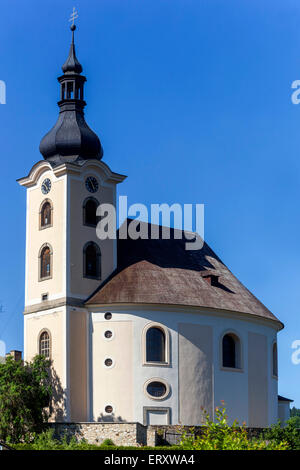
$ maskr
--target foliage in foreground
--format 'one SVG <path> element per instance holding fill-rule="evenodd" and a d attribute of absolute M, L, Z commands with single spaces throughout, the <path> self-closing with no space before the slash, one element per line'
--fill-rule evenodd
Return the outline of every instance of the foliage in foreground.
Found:
<path fill-rule="evenodd" d="M 289 450 L 300 450 L 300 431 L 298 428 L 298 423 L 292 416 L 287 422 L 285 427 L 281 427 L 279 423 L 264 431 L 262 437 L 267 440 L 272 440 L 278 444 L 284 441 L 287 443 Z"/>
<path fill-rule="evenodd" d="M 181 449 L 202 450 L 288 450 L 288 443 L 284 439 L 278 440 L 271 438 L 268 439 L 263 437 L 258 439 L 248 438 L 247 432 L 245 426 L 240 426 L 236 421 L 230 426 L 228 423 L 228 418 L 225 407 L 223 406 L 220 408 L 216 407 L 216 422 L 212 421 L 207 413 L 204 412 L 206 419 L 206 426 L 200 436 L 195 436 L 194 432 L 189 433 L 184 430 L 180 444 Z"/>
<path fill-rule="evenodd" d="M 5 362 L 0 364 L 0 437 L 3 441 L 10 442 L 19 442 L 27 438 L 33 433 L 41 431 L 47 418 L 47 414 L 45 409 L 49 404 L 51 393 L 51 387 L 49 381 L 49 373 L 50 361 L 46 360 L 43 356 L 36 356 L 32 362 L 23 364 L 23 361 L 15 361 L 9 356 Z"/>

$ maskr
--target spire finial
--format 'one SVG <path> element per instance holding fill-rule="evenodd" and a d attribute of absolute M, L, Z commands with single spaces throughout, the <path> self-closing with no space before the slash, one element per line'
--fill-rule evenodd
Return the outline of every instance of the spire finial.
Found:
<path fill-rule="evenodd" d="M 70 28 L 73 32 L 76 29 L 75 20 L 76 19 L 78 18 L 78 13 L 75 7 L 73 7 L 73 10 L 70 16 L 69 21 L 72 21 L 72 23 Z"/>
<path fill-rule="evenodd" d="M 76 73 L 80 74 L 82 71 L 82 67 L 77 58 L 75 52 L 74 36 L 74 32 L 76 28 L 75 21 L 76 18 L 78 18 L 78 13 L 75 8 L 74 6 L 71 14 L 69 19 L 72 23 L 70 27 L 70 28 L 72 32 L 72 38 L 70 50 L 69 55 L 66 61 L 62 67 L 63 72 L 66 73 Z"/>

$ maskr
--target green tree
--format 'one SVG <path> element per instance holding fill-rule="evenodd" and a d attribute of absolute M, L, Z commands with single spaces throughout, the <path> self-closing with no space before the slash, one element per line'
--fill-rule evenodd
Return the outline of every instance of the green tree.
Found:
<path fill-rule="evenodd" d="M 290 414 L 291 417 L 298 416 L 300 417 L 300 409 L 297 408 L 293 406 L 291 409 Z"/>
<path fill-rule="evenodd" d="M 48 418 L 48 413 L 46 409 L 50 403 L 51 391 L 50 376 L 49 371 L 50 365 L 50 361 L 41 356 L 36 356 L 33 361 L 25 364 L 21 361 L 15 361 L 9 356 L 4 364 L 0 364 L 0 438 L 7 441 L 16 442 L 27 439 L 36 432 L 40 432 L 43 428 L 43 424 Z"/>

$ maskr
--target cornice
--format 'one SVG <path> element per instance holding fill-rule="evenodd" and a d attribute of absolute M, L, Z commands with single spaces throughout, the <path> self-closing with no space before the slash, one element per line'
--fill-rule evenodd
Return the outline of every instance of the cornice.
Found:
<path fill-rule="evenodd" d="M 202 314 L 238 319 L 244 321 L 251 321 L 257 323 L 263 324 L 267 326 L 271 326 L 278 331 L 282 330 L 285 326 L 282 322 L 250 313 L 241 312 L 222 309 L 217 310 L 210 307 L 188 306 L 174 304 L 174 305 L 157 304 L 135 303 L 126 303 L 94 304 L 84 304 L 85 308 L 92 313 L 97 313 L 97 309 L 102 310 L 114 311 L 113 309 L 118 309 L 129 310 L 133 313 L 135 311 L 159 310 L 160 311 L 185 313 Z"/>
<path fill-rule="evenodd" d="M 105 181 L 116 184 L 120 183 L 125 180 L 127 176 L 117 173 L 113 172 L 107 164 L 102 161 L 92 159 L 90 160 L 85 160 L 84 162 L 76 163 L 64 163 L 53 167 L 48 161 L 42 160 L 36 163 L 31 169 L 28 175 L 17 180 L 20 185 L 28 188 L 34 186 L 39 178 L 43 172 L 51 170 L 56 177 L 60 177 L 66 174 L 72 174 L 76 175 L 81 174 L 83 170 L 93 169 L 100 170 L 104 176 Z"/>
<path fill-rule="evenodd" d="M 42 311 L 65 306 L 80 307 L 84 307 L 85 309 L 84 303 L 85 302 L 81 299 L 70 297 L 64 297 L 59 299 L 51 301 L 52 300 L 40 302 L 36 304 L 25 307 L 23 314 L 25 315 L 33 313 L 41 312 Z"/>
<path fill-rule="evenodd" d="M 27 176 L 17 179 L 17 181 L 21 186 L 28 187 L 34 186 L 42 173 L 49 170 L 52 170 L 52 167 L 50 163 L 44 160 L 41 160 L 35 164 L 34 165 Z"/>

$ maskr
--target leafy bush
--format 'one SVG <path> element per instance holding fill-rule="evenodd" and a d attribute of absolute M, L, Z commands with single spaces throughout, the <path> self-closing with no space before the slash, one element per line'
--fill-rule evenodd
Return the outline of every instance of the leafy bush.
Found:
<path fill-rule="evenodd" d="M 86 445 L 88 448 L 89 446 L 84 439 L 78 443 L 75 436 L 70 436 L 66 433 L 62 436 L 61 440 L 54 437 L 54 429 L 49 429 L 42 432 L 42 433 L 34 435 L 32 442 L 19 444 L 15 446 L 16 449 L 25 450 L 71 450 L 84 449 Z"/>
<path fill-rule="evenodd" d="M 12 442 L 18 442 L 22 440 L 30 439 L 33 433 L 40 432 L 43 428 L 44 423 L 48 417 L 45 409 L 49 404 L 51 393 L 51 387 L 49 379 L 49 371 L 50 361 L 46 360 L 43 356 L 36 356 L 32 362 L 23 364 L 23 361 L 15 361 L 9 356 L 5 362 L 0 364 L 0 437 L 3 441 Z"/>
<path fill-rule="evenodd" d="M 104 440 L 101 444 L 101 446 L 115 446 L 114 442 L 110 439 L 108 438 Z"/>
<path fill-rule="evenodd" d="M 54 438 L 54 429 L 49 429 L 47 430 L 34 436 L 33 435 L 33 440 L 28 447 L 34 450 L 45 450 L 43 449 L 52 450 L 57 450 L 61 447 L 62 443 L 58 440 Z M 64 439 L 64 443 L 66 446 L 66 439 Z"/>
<path fill-rule="evenodd" d="M 271 438 L 267 439 L 249 439 L 247 433 L 245 426 L 241 426 L 235 421 L 231 427 L 228 423 L 228 418 L 224 405 L 220 408 L 216 407 L 216 422 L 212 421 L 207 413 L 204 412 L 206 419 L 206 425 L 201 435 L 196 437 L 193 428 L 191 432 L 183 431 L 180 447 L 183 449 L 200 450 L 284 450 L 288 448 L 288 444 L 283 439 L 280 441 Z"/>
<path fill-rule="evenodd" d="M 287 422 L 286 427 L 281 427 L 280 423 L 274 425 L 269 429 L 263 432 L 262 437 L 267 440 L 272 440 L 278 444 L 284 441 L 287 443 L 289 450 L 300 450 L 300 433 L 298 429 L 297 430 L 297 425 L 295 426 L 294 418 L 290 418 Z"/>

